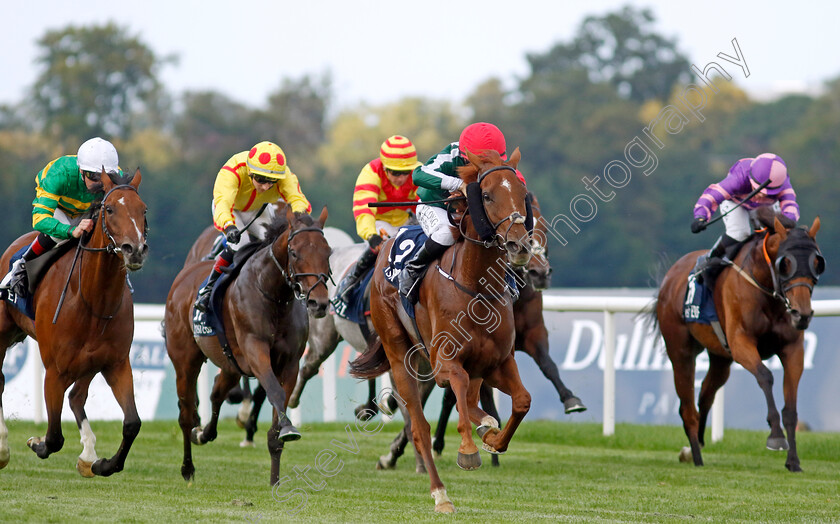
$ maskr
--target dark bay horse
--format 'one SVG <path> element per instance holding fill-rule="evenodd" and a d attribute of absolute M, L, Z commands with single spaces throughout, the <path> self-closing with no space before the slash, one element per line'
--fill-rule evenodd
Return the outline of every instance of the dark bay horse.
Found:
<path fill-rule="evenodd" d="M 450 385 L 455 393 L 459 414 L 458 430 L 462 437 L 456 463 L 465 470 L 480 467 L 480 455 L 472 437 L 472 423 L 476 424 L 486 450 L 497 453 L 506 451 L 513 434 L 530 408 L 530 396 L 522 384 L 513 355 L 514 327 L 512 299 L 504 279 L 490 282 L 489 274 L 502 272 L 507 263 L 522 267 L 530 260 L 529 235 L 525 225 L 527 215 L 526 188 L 517 178 L 515 169 L 521 156 L 517 148 L 505 164 L 494 152 L 481 156 L 469 155 L 470 164 L 459 169 L 459 175 L 468 185 L 471 212 L 461 221 L 463 238 L 446 252 L 437 266 L 433 264 L 423 279 L 415 308 L 416 322 L 409 318 L 402 305 L 397 291 L 386 279 L 383 272 L 389 257 L 378 257 L 371 292 L 372 321 L 382 344 L 375 344 L 351 364 L 351 373 L 358 378 L 372 378 L 391 369 L 397 392 L 405 402 L 410 414 L 414 446 L 422 456 L 430 478 L 431 492 L 437 512 L 453 512 L 454 508 L 438 475 L 431 449 L 430 426 L 423 414 L 418 379 L 433 379 L 440 387 Z M 478 392 L 484 380 L 512 397 L 512 415 L 500 432 L 497 421 L 478 408 Z M 421 361 L 431 365 L 431 373 L 421 376 Z M 391 238 L 383 249 L 387 252 L 395 241 Z M 450 271 L 451 281 L 440 272 Z"/>
<path fill-rule="evenodd" d="M 175 369 L 180 412 L 179 421 L 184 440 L 184 457 L 181 472 L 185 480 L 192 480 L 195 470 L 191 455 L 191 442 L 200 445 L 215 439 L 220 407 L 229 391 L 243 375 L 256 376 L 274 409 L 272 425 L 268 432 L 268 446 L 271 457 L 271 485 L 279 480 L 279 462 L 285 441 L 300 439 L 300 434 L 285 414 L 288 396 L 294 386 L 308 334 L 308 311 L 316 316 L 325 316 L 328 304 L 326 282 L 329 277 L 329 247 L 322 231 L 328 214 L 325 207 L 317 221 L 305 214 L 296 215 L 288 207 L 285 214 L 277 215 L 263 246 L 247 260 L 225 294 L 221 312 L 232 355 L 229 360 L 215 336 L 193 336 L 192 313 L 197 290 L 211 270 L 213 261 L 200 262 L 184 268 L 175 279 L 168 297 L 165 312 L 165 330 L 167 350 Z M 220 368 L 211 393 L 212 419 L 202 429 L 197 413 L 196 380 L 202 364 L 207 358 Z"/>
<path fill-rule="evenodd" d="M 69 402 L 81 435 L 83 450 L 77 462 L 77 469 L 84 477 L 107 476 L 123 470 L 128 452 L 142 425 L 135 406 L 133 378 L 129 355 L 134 329 L 133 301 L 127 282 L 127 271 L 140 270 L 147 256 L 145 205 L 137 192 L 141 176 L 139 168 L 128 182 L 102 174 L 104 197 L 92 206 L 95 227 L 89 235 L 84 236 L 80 248 L 64 253 L 48 270 L 34 293 L 35 321 L 4 300 L 0 302 L 0 363 L 5 357 L 8 347 L 28 336 L 37 340 L 45 369 L 44 392 L 48 421 L 46 436 L 29 438 L 27 444 L 42 459 L 62 449 L 64 441 L 61 429 L 61 415 L 65 391 L 72 385 Z M 103 374 L 124 414 L 122 444 L 112 458 L 97 458 L 94 435 L 84 409 L 90 383 L 97 373 Z M 36 233 L 29 233 L 17 239 L 0 258 L 0 267 L 8 268 L 11 256 L 34 240 Z M 7 432 L 0 401 L 0 468 L 8 464 L 9 452 L 6 436 Z M 67 290 L 59 314 L 54 318 L 65 285 Z M 0 372 L 0 396 L 6 381 Z"/>
<path fill-rule="evenodd" d="M 707 417 L 717 391 L 728 379 L 732 362 L 737 362 L 754 375 L 765 396 L 770 433 L 766 448 L 773 450 L 788 450 L 786 466 L 790 471 L 801 471 L 795 437 L 797 421 L 797 390 L 804 364 L 803 334 L 812 317 L 811 294 L 825 263 L 815 239 L 821 222 L 817 217 L 810 228 L 786 226 L 776 216 L 772 218 L 758 217 L 768 229 L 757 234 L 743 246 L 732 267 L 727 267 L 718 277 L 713 293 L 715 307 L 730 350 L 725 349 L 709 324 L 685 323 L 683 313 L 688 277 L 701 250 L 687 254 L 677 261 L 665 275 L 659 290 L 654 313 L 672 363 L 676 390 L 680 400 L 680 413 L 690 445 L 690 456 L 697 467 L 703 464 L 701 454 Z M 773 374 L 761 361 L 774 355 L 778 356 L 784 368 L 784 406 L 781 419 L 772 394 Z M 702 383 L 699 399 L 699 415 L 694 403 L 695 359 L 705 347 L 709 355 L 709 369 Z M 687 460 L 689 448 L 684 448 L 680 459 Z"/>

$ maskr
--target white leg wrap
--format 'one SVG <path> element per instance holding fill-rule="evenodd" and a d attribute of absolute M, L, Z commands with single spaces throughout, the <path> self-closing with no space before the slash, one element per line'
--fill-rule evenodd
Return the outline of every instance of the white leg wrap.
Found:
<path fill-rule="evenodd" d="M 8 445 L 8 430 L 6 425 L 2 407 L 0 407 L 0 467 L 4 466 L 8 463 L 10 456 L 10 449 Z"/>
<path fill-rule="evenodd" d="M 446 493 L 446 488 L 440 488 L 431 492 L 431 496 L 435 501 L 436 506 L 447 502 L 451 503 L 451 501 L 448 497 Z"/>
<path fill-rule="evenodd" d="M 481 419 L 481 425 L 483 426 L 487 426 L 492 428 L 499 429 L 500 426 L 498 421 L 493 417 L 489 415 L 486 416 Z"/>
<path fill-rule="evenodd" d="M 97 460 L 95 449 L 96 438 L 90 426 L 89 421 L 86 419 L 82 421 L 80 429 L 81 439 L 81 443 L 83 446 L 83 450 L 79 457 L 83 461 L 90 464 Z"/>

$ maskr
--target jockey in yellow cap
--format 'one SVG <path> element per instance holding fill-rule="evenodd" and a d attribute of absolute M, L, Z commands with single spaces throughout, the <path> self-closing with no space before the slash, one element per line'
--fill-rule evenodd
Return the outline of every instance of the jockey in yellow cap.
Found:
<path fill-rule="evenodd" d="M 213 191 L 212 213 L 215 228 L 224 232 L 227 242 L 226 248 L 217 256 L 213 270 L 207 284 L 201 288 L 195 307 L 202 311 L 207 311 L 211 292 L 223 269 L 231 263 L 235 252 L 242 246 L 253 240 L 262 240 L 274 216 L 274 206 L 268 205 L 278 201 L 285 202 L 296 212 L 311 212 L 311 205 L 301 191 L 297 177 L 288 167 L 285 152 L 273 142 L 264 141 L 257 144 L 248 151 L 237 153 L 226 162 L 217 175 Z"/>
<path fill-rule="evenodd" d="M 406 224 L 410 217 L 409 211 L 414 206 L 402 206 L 370 208 L 369 203 L 388 201 L 395 202 L 417 202 L 417 188 L 412 179 L 412 171 L 422 164 L 418 163 L 416 148 L 408 138 L 395 134 L 381 144 L 379 157 L 366 164 L 358 176 L 353 197 L 353 211 L 358 235 L 370 245 L 360 257 L 353 270 L 339 285 L 337 296 L 343 297 L 374 264 L 383 238 L 394 235 L 399 227 Z"/>

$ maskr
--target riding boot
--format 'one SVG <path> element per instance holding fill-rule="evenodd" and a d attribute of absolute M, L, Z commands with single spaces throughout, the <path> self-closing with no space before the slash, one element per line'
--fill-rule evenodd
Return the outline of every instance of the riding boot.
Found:
<path fill-rule="evenodd" d="M 206 284 L 199 290 L 197 299 L 194 306 L 197 311 L 206 312 L 210 309 L 210 299 L 213 288 L 221 275 L 224 268 L 231 264 L 233 256 L 233 252 L 227 247 L 216 259 L 212 272 Z"/>
<path fill-rule="evenodd" d="M 711 286 L 714 282 L 716 278 L 725 266 L 734 259 L 744 242 L 736 240 L 723 233 L 706 256 L 705 260 L 698 260 L 696 275 L 697 282 L 702 284 L 705 280 Z"/>
<path fill-rule="evenodd" d="M 445 252 L 448 246 L 440 244 L 428 238 L 412 260 L 407 263 L 399 275 L 399 292 L 407 298 L 412 304 L 417 302 L 419 291 L 419 285 L 417 285 L 426 271 L 429 263 L 438 258 Z"/>
<path fill-rule="evenodd" d="M 359 281 L 375 263 L 378 253 L 368 247 L 358 259 L 350 273 L 340 283 L 336 295 L 343 300 L 347 300 L 347 295 L 356 285 Z"/>
<path fill-rule="evenodd" d="M 0 290 L 10 290 L 14 295 L 23 296 L 28 294 L 28 281 L 26 269 L 26 262 L 29 262 L 56 246 L 56 242 L 50 237 L 44 233 L 40 233 L 20 258 L 14 262 L 10 271 L 0 282 Z"/>

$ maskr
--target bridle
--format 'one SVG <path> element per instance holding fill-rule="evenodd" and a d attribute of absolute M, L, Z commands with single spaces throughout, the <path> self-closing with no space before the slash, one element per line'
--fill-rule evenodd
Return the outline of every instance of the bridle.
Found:
<path fill-rule="evenodd" d="M 118 254 L 122 253 L 122 249 L 117 244 L 107 226 L 106 215 L 101 212 L 105 202 L 114 191 L 121 189 L 131 190 L 137 192 L 136 188 L 129 184 L 120 184 L 111 188 L 99 202 L 95 207 L 92 215 L 95 215 L 95 220 L 99 222 L 104 236 L 108 242 L 106 246 L 97 248 L 85 246 L 81 240 L 79 244 L 80 249 L 91 252 L 106 252 L 114 254 Z M 144 238 L 148 232 L 148 223 L 144 218 Z"/>
<path fill-rule="evenodd" d="M 287 268 L 284 268 L 275 255 L 271 245 L 268 246 L 269 255 L 275 266 L 280 272 L 285 281 L 286 285 L 293 290 L 294 295 L 297 300 L 308 300 L 311 293 L 318 285 L 323 285 L 327 289 L 327 280 L 333 282 L 331 268 L 328 273 L 302 273 L 296 272 L 291 261 L 292 259 L 293 250 L 291 246 L 292 240 L 297 234 L 305 232 L 317 232 L 324 236 L 324 232 L 320 227 L 310 226 L 290 231 L 287 241 Z M 309 276 L 317 277 L 317 281 L 314 285 L 304 292 L 303 284 L 300 279 Z M 261 292 L 267 297 L 266 292 Z"/>
<path fill-rule="evenodd" d="M 482 198 L 480 202 L 484 215 L 487 219 L 494 233 L 493 237 L 487 240 L 475 239 L 468 236 L 466 232 L 463 219 L 459 224 L 459 232 L 464 239 L 475 244 L 481 245 L 486 248 L 496 247 L 503 250 L 503 245 L 508 241 L 508 236 L 511 228 L 516 224 L 525 224 L 526 217 L 515 211 L 506 217 L 494 223 L 489 222 L 489 218 L 486 213 L 486 209 Z M 483 180 L 491 173 L 501 171 L 510 171 L 516 174 L 516 169 L 510 166 L 504 165 L 492 167 L 479 174 L 477 181 L 479 188 Z M 498 227 L 509 220 L 510 223 L 505 231 L 504 235 L 498 233 Z M 529 230 L 529 238 L 531 233 Z"/>

